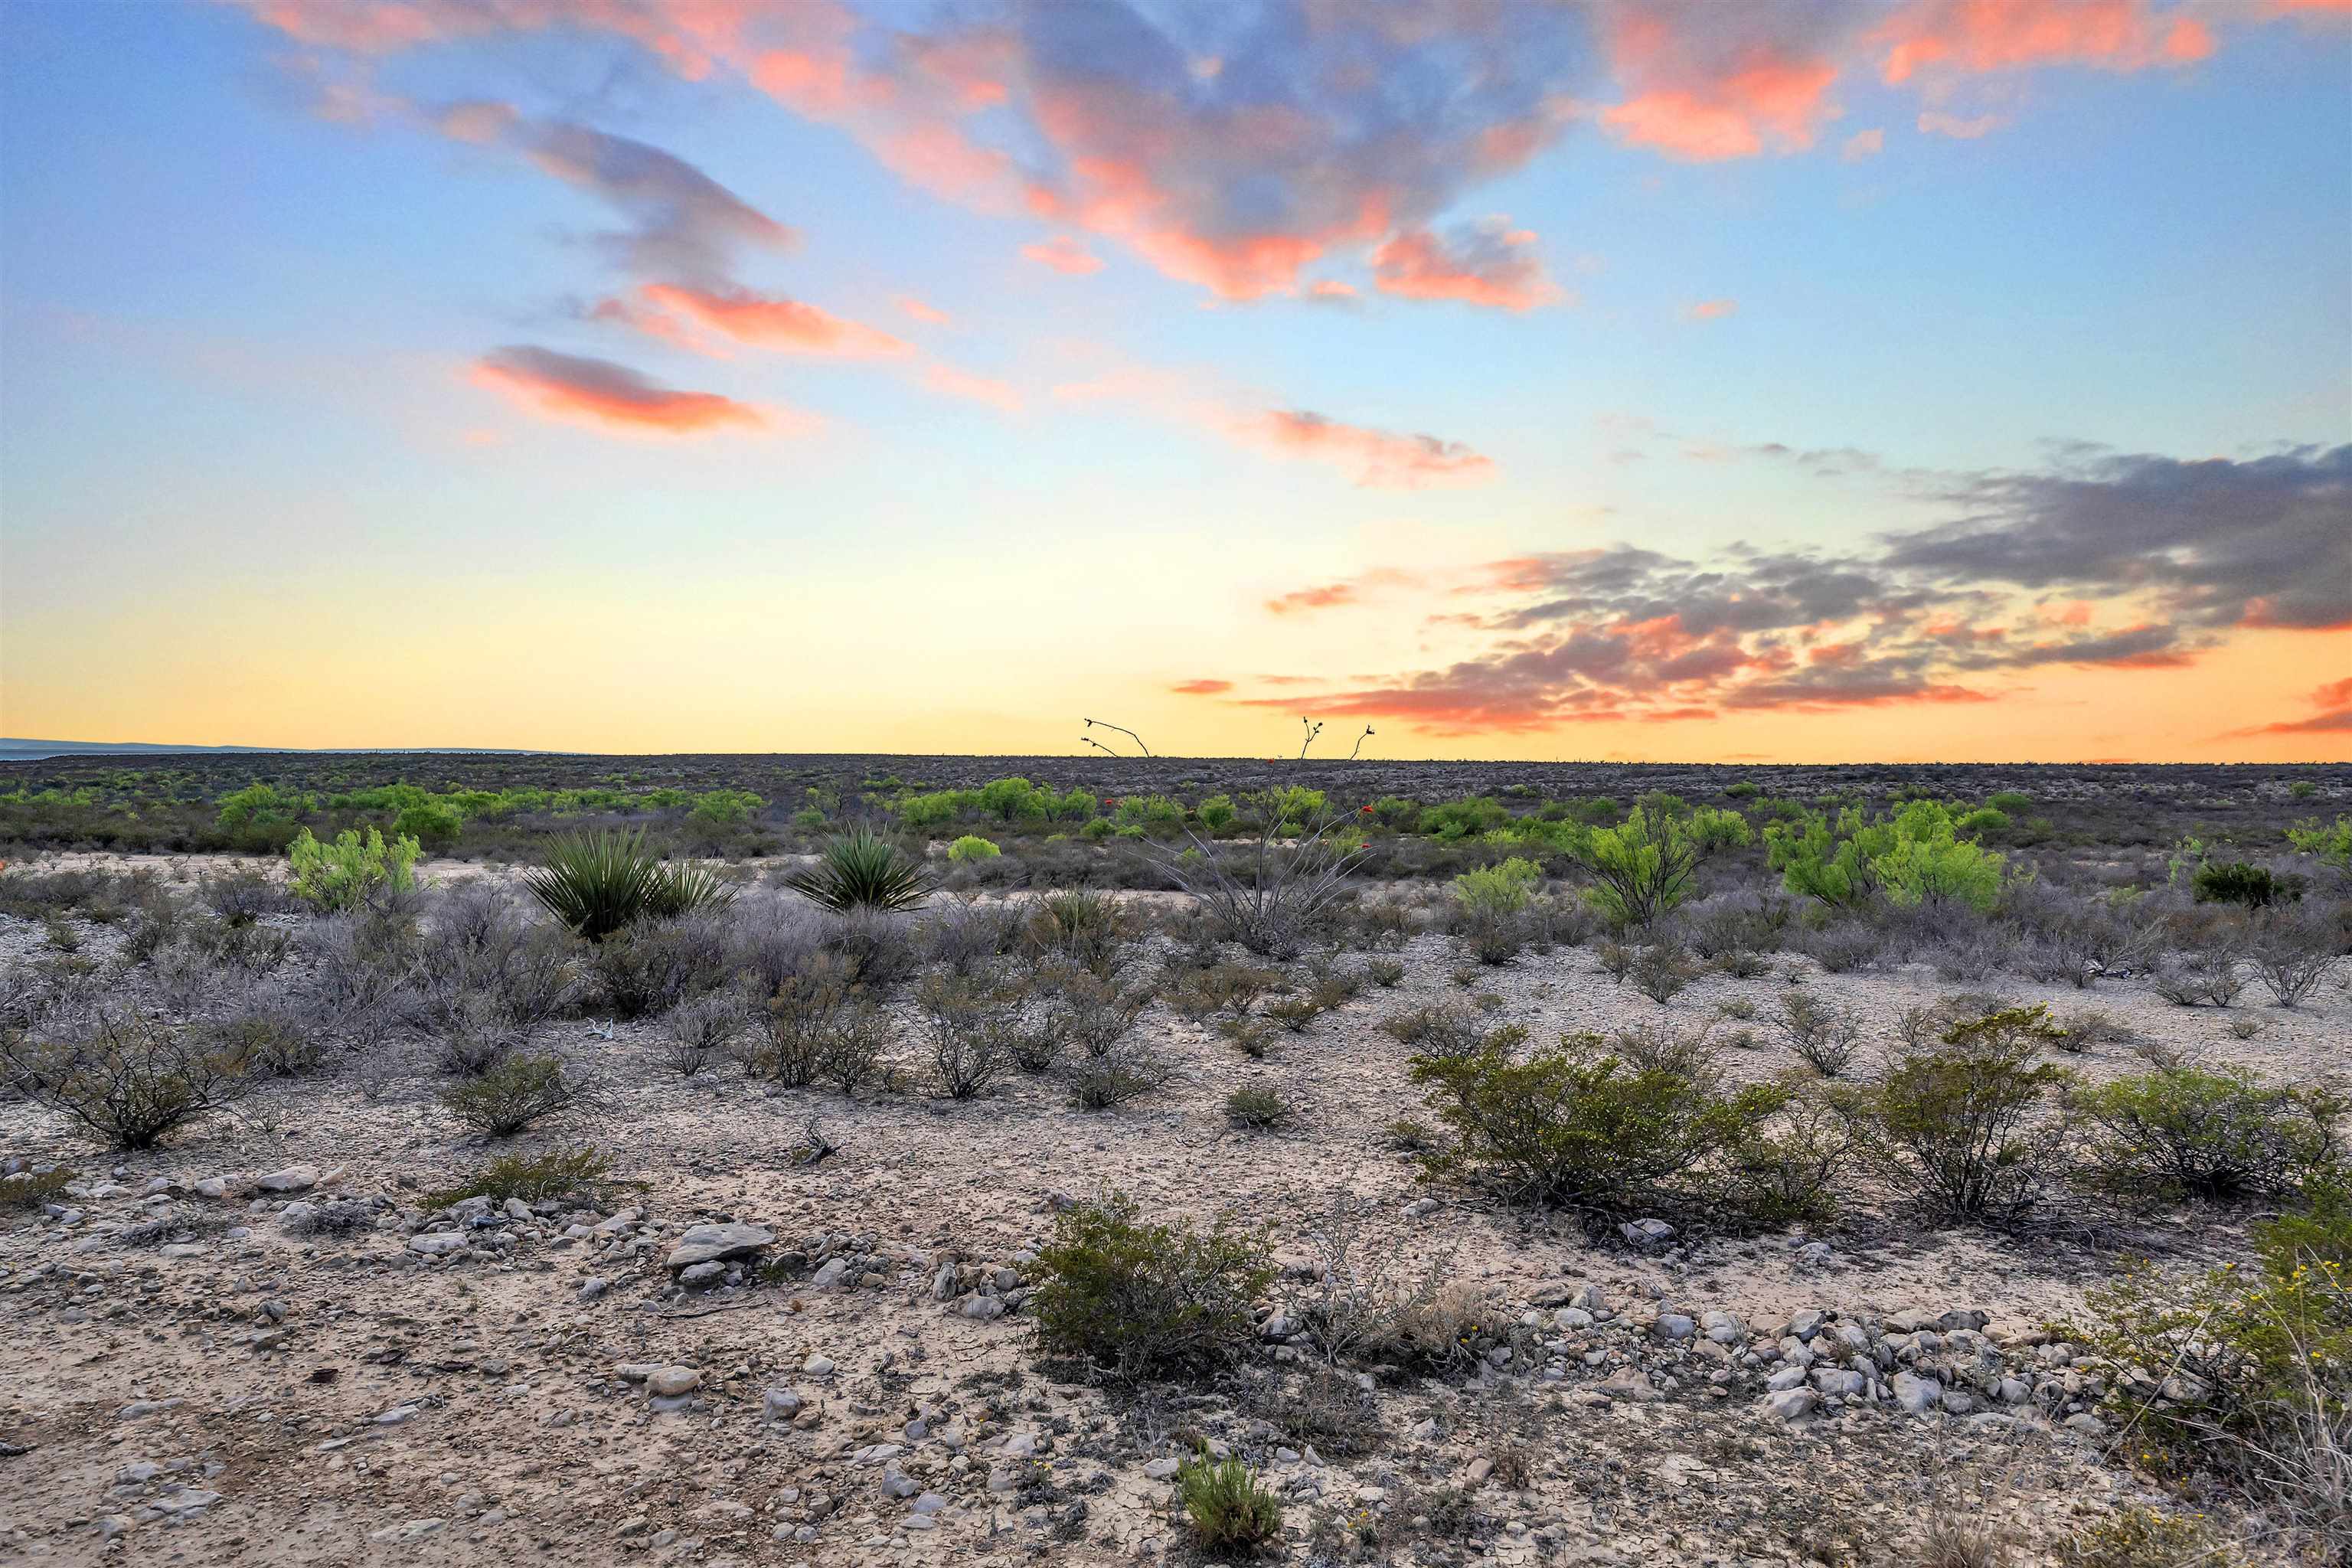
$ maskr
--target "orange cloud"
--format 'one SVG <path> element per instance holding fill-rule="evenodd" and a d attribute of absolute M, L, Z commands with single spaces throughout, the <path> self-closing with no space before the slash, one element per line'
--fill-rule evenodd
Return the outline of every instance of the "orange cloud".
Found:
<path fill-rule="evenodd" d="M 1495 476 L 1494 461 L 1462 444 L 1425 435 L 1401 435 L 1339 421 L 1307 410 L 1271 410 L 1239 424 L 1238 432 L 1244 438 L 1356 470 L 1358 483 L 1365 487 L 1413 489 L 1433 484 L 1486 482 Z"/>
<path fill-rule="evenodd" d="M 1195 679 L 1176 683 L 1168 688 L 1172 693 L 1185 695 L 1217 695 L 1232 690 L 1234 683 L 1230 680 L 1209 679 Z"/>
<path fill-rule="evenodd" d="M 1520 312 L 1565 299 L 1565 294 L 1545 273 L 1532 233 L 1509 227 L 1507 220 L 1496 219 L 1477 227 L 1456 231 L 1450 246 L 1425 228 L 1399 234 L 1382 244 L 1370 258 L 1380 291 L 1410 299 L 1451 300 Z"/>
<path fill-rule="evenodd" d="M 1927 0 L 1909 7 L 1874 31 L 1870 41 L 1885 49 L 1880 75 L 1889 84 L 1901 84 L 1929 68 L 1981 74 L 2065 63 L 2126 72 L 2158 66 L 2182 66 L 2211 56 L 2216 44 L 2205 24 L 2191 16 L 2159 17 L 2144 0 Z"/>
<path fill-rule="evenodd" d="M 1026 258 L 1067 275 L 1083 276 L 1100 270 L 1105 263 L 1075 240 L 1064 235 L 1045 242 L 1024 246 L 1020 253 Z"/>
<path fill-rule="evenodd" d="M 651 305 L 740 342 L 780 352 L 808 353 L 844 358 L 886 358 L 908 355 L 913 351 L 908 343 L 869 326 L 833 315 L 820 308 L 784 298 L 761 296 L 743 289 L 700 289 L 675 284 L 655 283 L 643 286 L 639 295 Z"/>
<path fill-rule="evenodd" d="M 948 324 L 951 319 L 948 313 L 912 295 L 898 295 L 894 301 L 901 310 L 913 320 L 926 324 L 941 325 Z"/>
<path fill-rule="evenodd" d="M 934 362 L 925 367 L 923 378 L 927 387 L 939 394 L 984 404 L 1007 414 L 1017 414 L 1024 408 L 1024 400 L 1019 391 L 1006 382 L 969 373 L 946 363 Z"/>
<path fill-rule="evenodd" d="M 1738 308 L 1738 301 L 1728 297 L 1694 302 L 1685 308 L 1683 313 L 1686 319 L 1694 321 L 1719 320 L 1734 315 Z"/>
<path fill-rule="evenodd" d="M 761 430 L 810 423 L 803 415 L 782 419 L 776 411 L 713 394 L 667 388 L 626 367 L 606 361 L 569 355 L 530 345 L 511 345 L 490 352 L 476 363 L 470 375 L 475 384 L 500 393 L 528 411 L 557 420 L 610 431 L 678 436 L 702 434 L 729 427 Z"/>
<path fill-rule="evenodd" d="M 1607 38 L 1615 75 L 1633 90 L 1625 100 L 1599 111 L 1601 127 L 1623 142 L 1688 161 L 1712 161 L 1806 150 L 1814 143 L 1821 126 L 1840 112 L 1828 96 L 1839 72 L 1835 61 L 1769 36 L 1760 9 L 1727 30 L 1677 26 L 1668 14 L 1630 7 L 1616 13 Z"/>

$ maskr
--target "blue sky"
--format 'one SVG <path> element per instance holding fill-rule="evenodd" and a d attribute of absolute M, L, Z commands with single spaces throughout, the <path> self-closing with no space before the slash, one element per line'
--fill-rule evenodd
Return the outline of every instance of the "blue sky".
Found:
<path fill-rule="evenodd" d="M 1712 6 L 1653 3 L 1320 11 L 1312 6 L 710 7 L 614 0 L 560 27 L 529 0 L 11 6 L 0 12 L 0 731 L 89 738 L 282 743 L 1069 750 L 1079 712 L 1142 714 L 1169 751 L 1261 752 L 1304 710 L 1380 726 L 1400 752 L 1473 755 L 2346 755 L 2352 533 L 2352 26 L 2317 7 L 2038 0 Z"/>

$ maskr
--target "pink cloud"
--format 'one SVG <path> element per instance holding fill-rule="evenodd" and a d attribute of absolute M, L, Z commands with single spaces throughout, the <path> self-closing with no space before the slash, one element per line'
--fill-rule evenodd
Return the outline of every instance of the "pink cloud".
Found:
<path fill-rule="evenodd" d="M 1842 144 L 1841 156 L 1846 163 L 1856 163 L 1878 156 L 1884 150 L 1885 133 L 1882 128 L 1873 128 L 1860 132 L 1849 138 Z"/>
<path fill-rule="evenodd" d="M 1718 298 L 1695 302 L 1685 307 L 1683 313 L 1686 319 L 1694 321 L 1706 321 L 1725 319 L 1737 313 L 1738 307 L 1737 300 L 1727 298 Z"/>
<path fill-rule="evenodd" d="M 1459 228 L 1444 240 L 1424 228 L 1393 236 L 1371 254 L 1377 288 L 1383 293 L 1418 300 L 1445 300 L 1513 311 L 1523 311 L 1566 299 L 1565 292 L 1548 277 L 1535 248 L 1535 236 L 1497 218 L 1478 226 Z"/>
<path fill-rule="evenodd" d="M 638 293 L 647 305 L 739 342 L 774 351 L 856 359 L 903 357 L 913 353 L 911 345 L 889 334 L 800 301 L 739 289 L 700 289 L 675 284 L 656 283 L 645 285 Z"/>
<path fill-rule="evenodd" d="M 1021 253 L 1024 257 L 1041 265 L 1068 275 L 1086 276 L 1100 270 L 1105 264 L 1076 240 L 1066 236 L 1060 236 L 1047 241 L 1023 246 Z"/>
<path fill-rule="evenodd" d="M 1360 487 L 1416 489 L 1436 484 L 1485 483 L 1495 476 L 1493 460 L 1461 444 L 1424 435 L 1402 435 L 1334 420 L 1317 413 L 1297 410 L 1272 410 L 1240 421 L 1235 429 L 1244 441 L 1265 446 L 1277 452 L 1312 458 L 1353 472 Z"/>
<path fill-rule="evenodd" d="M 530 345 L 513 345 L 493 351 L 477 363 L 470 374 L 475 384 L 498 392 L 526 410 L 553 419 L 608 431 L 670 436 L 698 435 L 731 427 L 755 431 L 807 426 L 809 418 L 730 399 L 717 394 L 671 389 L 613 362 L 564 354 Z"/>
<path fill-rule="evenodd" d="M 1988 73 L 2055 65 L 2075 65 L 2126 72 L 2159 66 L 2179 67 L 2210 57 L 2217 47 L 2209 27 L 2194 16 L 2161 15 L 2145 0 L 1927 0 L 1907 7 L 1874 31 L 1869 42 L 1885 49 L 1880 75 L 1890 84 L 1905 83 L 1925 71 Z"/>
<path fill-rule="evenodd" d="M 894 301 L 900 310 L 911 319 L 926 324 L 946 325 L 952 320 L 948 313 L 932 306 L 919 298 L 910 295 L 898 295 Z"/>

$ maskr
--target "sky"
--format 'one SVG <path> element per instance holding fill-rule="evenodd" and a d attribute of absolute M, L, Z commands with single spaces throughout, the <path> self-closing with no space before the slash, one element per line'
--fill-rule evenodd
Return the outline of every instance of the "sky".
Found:
<path fill-rule="evenodd" d="M 1435 757 L 1753 762 L 2352 759 L 2352 0 L 1228 0 L 856 4 L 808 0 L 11 0 L 0 17 L 0 734 L 81 741 L 654 751 L 1072 752 L 1125 725 L 1161 754 L 1295 754 Z"/>

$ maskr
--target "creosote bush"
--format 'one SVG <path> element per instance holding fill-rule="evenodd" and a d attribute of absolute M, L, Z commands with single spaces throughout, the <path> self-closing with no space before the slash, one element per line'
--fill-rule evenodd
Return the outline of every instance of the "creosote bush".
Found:
<path fill-rule="evenodd" d="M 592 1198 L 611 1183 L 609 1156 L 591 1145 L 535 1155 L 511 1154 L 496 1157 L 456 1186 L 428 1194 L 424 1201 L 428 1209 L 446 1208 L 472 1197 L 486 1197 L 498 1204 L 512 1198 L 529 1202 L 564 1197 Z"/>
<path fill-rule="evenodd" d="M 1898 1192 L 1918 1202 L 1941 1220 L 1971 1221 L 2013 1216 L 2032 1209 L 2064 1164 L 2064 1119 L 2052 1111 L 2052 1092 L 2066 1077 L 2056 1068 L 2034 1063 L 2035 1051 L 2054 1035 L 2044 1008 L 2037 1007 L 1996 1012 L 1947 1029 L 1940 1048 L 1904 1055 L 1873 1084 L 1840 1087 L 1837 1102 L 1852 1126 L 1857 1153 Z"/>
<path fill-rule="evenodd" d="M 204 1028 L 173 1026 L 133 1016 L 100 1013 L 84 1030 L 40 1041 L 11 1042 L 5 1061 L 10 1085 L 36 1102 L 63 1112 L 91 1133 L 125 1151 L 151 1148 L 177 1127 L 240 1099 L 248 1084 L 241 1053 Z"/>
<path fill-rule="evenodd" d="M 1197 1232 L 1189 1220 L 1173 1225 L 1145 1222 L 1133 1199 L 1109 1189 L 1057 1215 L 1053 1238 L 1038 1254 L 1044 1278 L 1030 1303 L 1043 1342 L 1051 1350 L 1081 1357 L 1107 1375 L 1130 1379 L 1212 1372 L 1251 1342 L 1254 1325 L 1251 1303 L 1266 1290 L 1276 1276 L 1266 1237 L 1222 1215 L 1208 1232 Z"/>
<path fill-rule="evenodd" d="M 1432 1170 L 1490 1181 L 1516 1198 L 1614 1214 L 1637 1205 L 1702 1203 L 1721 1194 L 1724 1157 L 1788 1104 L 1790 1092 L 1776 1085 L 1753 1085 L 1727 1092 L 1712 1069 L 1638 1068 L 1588 1039 L 1572 1038 L 1521 1061 L 1492 1045 L 1462 1055 L 1416 1055 L 1410 1065 L 1412 1079 L 1430 1088 L 1433 1107 L 1455 1133 L 1455 1144 L 1427 1158 Z"/>
<path fill-rule="evenodd" d="M 1288 1122 L 1294 1115 L 1294 1109 L 1288 1099 L 1276 1089 L 1261 1086 L 1245 1086 L 1232 1092 L 1224 1102 L 1227 1119 L 1236 1126 L 1261 1131 L 1277 1128 Z"/>
<path fill-rule="evenodd" d="M 568 1108 L 581 1100 L 581 1092 L 558 1058 L 509 1055 L 476 1077 L 444 1089 L 439 1097 L 443 1105 L 461 1122 L 485 1136 L 504 1137 L 520 1132 L 541 1117 Z"/>
<path fill-rule="evenodd" d="M 2264 1085 L 2243 1068 L 2178 1067 L 2073 1089 L 2068 1098 L 2074 1117 L 2087 1133 L 2086 1157 L 2095 1180 L 2121 1193 L 2212 1199 L 2281 1195 L 2339 1159 L 2338 1124 L 2352 1102 L 2336 1089 Z"/>

